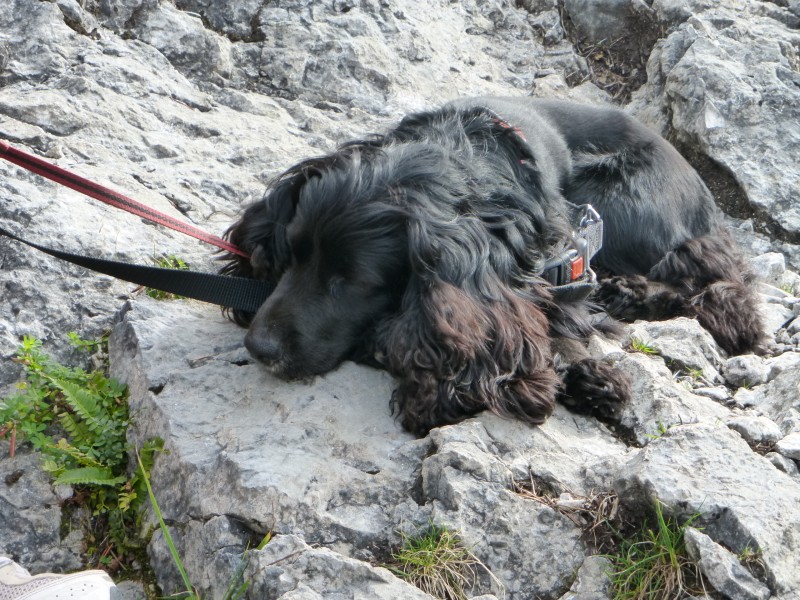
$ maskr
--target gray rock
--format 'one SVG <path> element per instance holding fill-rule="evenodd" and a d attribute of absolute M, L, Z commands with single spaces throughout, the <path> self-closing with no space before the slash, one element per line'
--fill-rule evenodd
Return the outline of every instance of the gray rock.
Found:
<path fill-rule="evenodd" d="M 732 399 L 730 391 L 724 386 L 715 386 L 713 387 L 697 387 L 693 388 L 692 393 L 699 396 L 709 398 L 719 403 L 726 404 Z"/>
<path fill-rule="evenodd" d="M 129 435 L 135 445 L 156 434 L 166 440 L 170 454 L 158 457 L 151 480 L 165 516 L 178 525 L 175 538 L 191 577 L 203 589 L 213 591 L 227 579 L 246 540 L 267 532 L 298 536 L 352 558 L 375 561 L 375 549 L 397 544 L 397 529 L 412 531 L 430 520 L 458 531 L 464 540 L 497 579 L 486 577 L 481 591 L 501 593 L 494 581 L 502 582 L 507 598 L 526 598 L 533 589 L 552 596 L 561 595 L 588 552 L 574 523 L 553 509 L 515 494 L 513 482 L 535 478 L 585 493 L 594 488 L 608 488 L 612 475 L 630 451 L 596 421 L 559 410 L 543 427 L 535 428 L 489 415 L 432 431 L 430 437 L 419 441 L 401 430 L 389 413 L 392 380 L 384 373 L 347 363 L 328 375 L 301 384 L 276 380 L 249 360 L 241 344 L 242 331 L 224 320 L 215 309 L 188 302 L 160 303 L 148 299 L 129 304 L 112 335 L 111 352 L 114 376 L 128 383 L 132 411 L 140 416 Z M 158 535 L 149 547 L 162 589 L 173 590 L 179 582 Z M 199 396 L 201 403 L 186 404 Z"/>
<path fill-rule="evenodd" d="M 718 370 L 723 364 L 718 347 L 709 333 L 694 319 L 681 317 L 665 321 L 650 322 L 638 321 L 627 327 L 627 335 L 629 339 L 636 339 L 650 346 L 675 370 L 682 369 L 702 372 L 702 376 L 712 383 L 720 379 Z"/>
<path fill-rule="evenodd" d="M 786 326 L 786 330 L 788 334 L 793 336 L 800 332 L 800 317 L 798 317 L 789 322 Z"/>
<path fill-rule="evenodd" d="M 392 380 L 384 373 L 347 364 L 330 374 L 307 383 L 285 384 L 248 360 L 242 344 L 242 331 L 224 319 L 217 309 L 192 303 L 144 301 L 125 311 L 112 336 L 112 375 L 128 384 L 131 412 L 151 416 L 136 422 L 129 435 L 136 446 L 154 435 L 166 440 L 171 455 L 157 459 L 152 481 L 166 517 L 188 527 L 189 515 L 205 515 L 196 547 L 205 549 L 201 556 L 232 545 L 229 531 L 209 531 L 205 523 L 214 515 L 235 517 L 259 533 L 300 534 L 308 541 L 354 552 L 388 544 L 398 523 L 418 520 L 416 502 L 405 491 L 412 489 L 421 458 L 429 444 L 404 433 L 388 413 Z M 191 559 L 186 566 L 196 581 L 225 581 L 227 577 L 199 559 L 195 565 Z M 174 572 L 159 581 L 165 590 L 174 586 Z M 208 538 L 216 536 L 216 547 Z M 186 540 L 187 551 L 194 542 Z"/>
<path fill-rule="evenodd" d="M 787 352 L 769 359 L 766 362 L 770 369 L 768 379 L 770 381 L 776 378 L 777 376 L 785 371 L 797 369 L 800 365 L 800 352 Z"/>
<path fill-rule="evenodd" d="M 743 415 L 732 417 L 726 421 L 726 425 L 731 429 L 737 432 L 751 445 L 764 445 L 769 446 L 774 444 L 783 437 L 783 434 L 778 426 L 774 422 L 764 416 Z"/>
<path fill-rule="evenodd" d="M 776 452 L 768 452 L 765 456 L 776 468 L 797 480 L 798 475 L 800 475 L 800 469 L 796 462 Z"/>
<path fill-rule="evenodd" d="M 394 105 L 422 107 L 424 103 L 451 96 L 454 89 L 465 95 L 531 88 L 539 68 L 566 68 L 588 72 L 561 34 L 553 32 L 546 38 L 551 51 L 541 53 L 542 61 L 532 61 L 531 51 L 542 48 L 542 33 L 519 8 L 496 2 L 486 5 L 451 4 L 440 7 L 436 19 L 429 19 L 423 7 L 394 1 L 384 6 L 333 1 L 296 3 L 288 0 L 275 2 L 266 7 L 255 1 L 210 3 L 191 0 L 181 4 L 187 11 L 159 3 L 143 2 L 135 18 L 126 22 L 121 29 L 160 50 L 182 73 L 222 87 L 250 88 L 271 95 L 315 105 L 359 108 L 384 114 Z M 483 44 L 486 38 L 492 38 L 492 46 Z"/>
<path fill-rule="evenodd" d="M 569 592 L 563 595 L 559 600 L 607 600 L 612 598 L 612 584 L 609 573 L 612 569 L 612 564 L 607 558 L 600 556 L 590 556 L 585 559 L 578 572 Z"/>
<path fill-rule="evenodd" d="M 786 270 L 783 274 L 779 287 L 792 294 L 796 299 L 800 292 L 800 275 L 793 271 Z M 795 312 L 796 314 L 800 314 L 796 311 L 800 311 L 800 306 L 796 301 L 792 307 L 796 307 Z"/>
<path fill-rule="evenodd" d="M 697 565 L 708 583 L 716 590 L 731 600 L 766 600 L 771 596 L 769 588 L 751 575 L 739 562 L 733 554 L 715 542 L 708 536 L 692 527 L 688 527 L 685 532 L 685 538 L 686 548 L 689 556 Z"/>
<path fill-rule="evenodd" d="M 800 371 L 795 368 L 779 368 L 776 376 L 767 383 L 751 390 L 741 389 L 735 394 L 735 399 L 741 406 L 757 408 L 760 412 L 779 425 L 784 434 L 788 434 L 794 431 L 800 431 L 800 396 L 797 391 L 800 387 Z"/>
<path fill-rule="evenodd" d="M 373 566 L 367 563 L 340 555 L 326 548 L 315 548 L 304 542 L 300 537 L 292 535 L 278 535 L 262 550 L 252 550 L 244 578 L 251 583 L 246 593 L 248 599 L 257 600 L 265 598 L 274 598 L 282 600 L 314 600 L 320 598 L 337 598 L 341 597 L 382 600 L 394 600 L 401 598 L 412 600 L 433 599 L 429 595 L 392 575 L 387 569 Z"/>
<path fill-rule="evenodd" d="M 171 523 L 170 534 L 177 546 L 181 548 L 181 561 L 191 576 L 192 585 L 208 591 L 207 596 L 213 598 L 224 598 L 227 589 L 237 570 L 241 569 L 244 552 L 249 556 L 249 547 L 260 542 L 264 536 L 255 534 L 253 530 L 236 518 L 214 515 L 203 521 L 191 520 L 184 523 Z M 164 537 L 160 529 L 155 531 L 147 549 L 151 565 L 158 565 L 157 571 L 162 591 L 171 594 L 185 591 L 185 586 Z"/>
<path fill-rule="evenodd" d="M 752 386 L 764 383 L 768 380 L 770 371 L 763 358 L 755 355 L 742 355 L 729 358 L 724 365 L 723 372 L 726 382 L 730 385 L 734 387 Z"/>
<path fill-rule="evenodd" d="M 616 363 L 616 367 L 628 376 L 632 383 L 632 397 L 636 400 L 623 408 L 620 421 L 623 428 L 631 433 L 638 444 L 644 445 L 659 436 L 674 425 L 699 422 L 716 423 L 726 418 L 730 411 L 708 398 L 693 394 L 682 384 L 676 382 L 660 357 L 652 357 L 637 353 L 632 353 Z"/>
<path fill-rule="evenodd" d="M 746 548 L 760 548 L 770 590 L 775 594 L 787 594 L 800 587 L 800 575 L 795 566 L 800 544 L 800 486 L 785 474 L 773 468 L 765 458 L 751 452 L 745 442 L 735 433 L 723 427 L 699 424 L 672 428 L 666 435 L 652 442 L 635 456 L 623 467 L 614 487 L 625 502 L 637 503 L 657 498 L 673 513 L 683 516 L 698 515 L 697 522 L 713 540 L 738 554 Z"/>
<path fill-rule="evenodd" d="M 776 443 L 775 450 L 782 455 L 793 460 L 800 461 L 800 431 L 791 433 Z"/>
<path fill-rule="evenodd" d="M 110 589 L 110 600 L 141 600 L 148 597 L 148 596 L 142 583 L 128 580 L 116 583 L 115 587 Z"/>
<path fill-rule="evenodd" d="M 491 446 L 510 470 L 511 477 L 515 482 L 528 483 L 532 477 L 543 482 L 555 491 L 587 496 L 594 491 L 609 489 L 613 476 L 620 464 L 626 460 L 630 450 L 602 425 L 592 419 L 576 415 L 557 405 L 553 414 L 542 426 L 531 429 L 486 413 L 481 415 L 480 422 L 492 442 Z M 461 429 L 449 429 L 449 435 L 453 435 Z"/>
<path fill-rule="evenodd" d="M 746 198 L 756 218 L 792 235 L 800 232 L 800 210 L 794 198 L 794 191 L 800 187 L 800 172 L 796 167 L 800 158 L 800 148 L 796 145 L 789 149 L 780 140 L 787 134 L 793 137 L 800 135 L 800 88 L 797 84 L 798 76 L 797 32 L 771 16 L 762 16 L 762 3 L 744 2 L 739 4 L 700 2 L 661 2 L 653 5 L 660 17 L 671 24 L 683 22 L 655 46 L 648 63 L 648 82 L 636 93 L 632 104 L 634 112 L 680 143 L 696 147 L 731 174 L 738 196 Z M 682 14 L 667 14 L 667 7 L 681 6 Z"/>
<path fill-rule="evenodd" d="M 784 331 L 786 326 L 795 317 L 793 308 L 785 305 L 784 302 L 789 296 L 785 292 L 777 297 L 774 293 L 774 288 L 769 290 L 769 295 L 763 292 L 764 288 L 763 285 L 760 289 L 762 290 L 761 296 L 762 302 L 759 306 L 759 308 L 765 330 L 768 334 L 776 336 Z"/>
<path fill-rule="evenodd" d="M 566 583 L 585 558 L 587 549 L 581 539 L 581 533 L 570 519 L 546 505 L 527 499 L 511 491 L 511 474 L 500 459 L 488 451 L 494 443 L 480 423 L 474 423 L 452 428 L 447 427 L 432 431 L 431 438 L 438 452 L 424 460 L 422 471 L 422 487 L 424 496 L 432 502 L 434 521 L 461 532 L 465 543 L 504 585 L 507 596 L 527 599 L 534 591 L 545 596 L 558 596 L 566 587 Z M 493 585 L 491 591 L 497 594 L 502 592 Z"/>
<path fill-rule="evenodd" d="M 61 501 L 66 498 L 60 497 L 49 481 L 49 477 L 41 468 L 41 458 L 24 450 L 18 450 L 14 458 L 10 458 L 8 444 L 0 442 L 0 533 L 0 555 L 10 556 L 32 573 L 72 571 L 81 567 L 81 537 L 72 535 L 61 540 L 61 524 L 62 518 Z M 62 497 L 66 490 L 59 490 Z M 66 496 L 72 496 L 70 489 Z"/>
<path fill-rule="evenodd" d="M 753 270 L 759 277 L 763 281 L 779 288 L 783 282 L 783 276 L 786 270 L 786 261 L 783 254 L 776 252 L 770 252 L 750 259 L 750 264 Z"/>
<path fill-rule="evenodd" d="M 654 20 L 654 13 L 643 0 L 565 0 L 564 8 L 570 19 L 576 27 L 580 36 L 588 43 L 611 47 L 622 38 L 629 34 L 631 24 L 639 20 Z"/>

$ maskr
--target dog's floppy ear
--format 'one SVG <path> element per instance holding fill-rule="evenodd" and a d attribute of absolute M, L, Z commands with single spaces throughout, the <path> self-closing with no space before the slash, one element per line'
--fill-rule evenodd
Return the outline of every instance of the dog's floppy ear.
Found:
<path fill-rule="evenodd" d="M 276 182 L 263 200 L 253 203 L 247 207 L 237 222 L 232 225 L 226 233 L 226 238 L 250 256 L 247 258 L 231 253 L 221 259 L 227 263 L 220 270 L 221 274 L 259 279 L 275 284 L 291 262 L 290 249 L 286 236 L 286 228 L 294 217 L 299 191 L 307 179 L 307 173 L 298 171 L 292 171 L 285 174 Z M 254 315 L 248 312 L 234 309 L 226 312 L 238 325 L 248 326 Z"/>
<path fill-rule="evenodd" d="M 376 339 L 386 367 L 400 381 L 392 399 L 404 427 L 417 434 L 425 434 L 432 427 L 455 422 L 485 409 L 538 425 L 552 412 L 558 381 L 552 366 L 547 319 L 532 297 L 523 296 L 503 285 L 491 266 L 488 240 L 471 229 L 468 217 L 457 217 L 456 221 L 436 220 L 421 215 L 409 221 L 409 252 L 411 275 L 399 312 L 378 326 Z"/>

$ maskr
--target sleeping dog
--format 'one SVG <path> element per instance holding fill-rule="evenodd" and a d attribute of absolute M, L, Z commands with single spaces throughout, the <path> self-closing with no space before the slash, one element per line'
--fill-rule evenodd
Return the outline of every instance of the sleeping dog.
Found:
<path fill-rule="evenodd" d="M 721 226 L 713 198 L 700 177 L 669 143 L 619 109 L 522 98 L 470 98 L 406 117 L 389 132 L 344 144 L 333 153 L 296 164 L 275 179 L 264 200 L 251 204 L 227 235 L 251 257 L 228 256 L 224 273 L 262 279 L 275 285 L 274 292 L 254 315 L 232 310 L 234 321 L 250 328 L 244 341 L 251 354 L 282 378 L 300 378 L 329 371 L 347 359 L 380 364 L 398 380 L 392 403 L 404 427 L 418 435 L 486 409 L 537 425 L 551 413 L 557 397 L 574 409 L 611 419 L 629 395 L 629 383 L 609 365 L 581 353 L 580 346 L 606 314 L 622 319 L 660 319 L 678 315 L 695 316 L 728 354 L 757 350 L 763 334 L 748 271 Z M 603 225 L 602 247 L 588 251 L 575 216 Z M 571 358 L 565 365 L 554 354 L 563 347 Z"/>

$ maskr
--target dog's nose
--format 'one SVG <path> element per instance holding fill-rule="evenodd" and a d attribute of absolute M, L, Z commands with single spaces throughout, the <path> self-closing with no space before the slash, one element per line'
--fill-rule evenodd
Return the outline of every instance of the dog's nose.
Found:
<path fill-rule="evenodd" d="M 273 364 L 279 360 L 281 356 L 281 349 L 275 337 L 268 332 L 263 330 L 255 331 L 251 329 L 245 336 L 245 346 L 252 356 L 268 365 Z"/>

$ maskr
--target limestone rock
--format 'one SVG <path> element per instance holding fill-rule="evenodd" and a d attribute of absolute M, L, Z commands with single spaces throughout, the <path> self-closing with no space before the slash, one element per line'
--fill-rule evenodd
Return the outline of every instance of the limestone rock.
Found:
<path fill-rule="evenodd" d="M 774 231 L 783 231 L 790 238 L 800 232 L 800 209 L 794 199 L 794 191 L 800 187 L 800 172 L 796 169 L 800 156 L 800 145 L 788 147 L 780 141 L 786 135 L 796 139 L 800 134 L 800 64 L 797 49 L 800 36 L 780 15 L 788 17 L 785 9 L 764 13 L 762 3 L 657 2 L 652 6 L 662 20 L 677 27 L 655 46 L 648 63 L 648 82 L 636 93 L 632 105 L 636 114 L 653 124 L 679 143 L 696 147 L 729 173 L 736 192 L 729 197 L 728 210 L 736 210 L 733 196 L 744 197 L 755 215 Z"/>
<path fill-rule="evenodd" d="M 74 570 L 81 567 L 80 547 L 81 537 L 70 536 L 62 540 L 60 531 L 62 518 L 61 503 L 64 497 L 59 497 L 49 481 L 49 476 L 41 470 L 40 457 L 25 451 L 19 451 L 13 459 L 8 456 L 8 444 L 2 443 L 0 449 L 0 554 L 15 558 L 34 574 L 42 572 L 58 572 Z M 67 490 L 66 497 L 72 496 L 71 490 Z"/>
<path fill-rule="evenodd" d="M 696 320 L 684 317 L 679 317 L 672 320 L 652 322 L 638 321 L 627 327 L 628 339 L 636 339 L 649 345 L 675 370 L 682 369 L 701 372 L 703 377 L 711 382 L 721 379 L 718 370 L 723 364 L 719 349 L 709 332 L 702 328 Z"/>
<path fill-rule="evenodd" d="M 686 517 L 698 515 L 697 523 L 710 538 L 737 554 L 748 548 L 761 550 L 769 587 L 773 594 L 788 594 L 800 587 L 800 573 L 796 568 L 796 557 L 800 544 L 800 486 L 785 474 L 773 468 L 766 459 L 750 451 L 746 443 L 735 433 L 724 427 L 698 424 L 676 427 L 644 448 L 621 469 L 615 488 L 624 501 L 636 503 L 648 499 L 658 498 L 671 513 Z"/>
<path fill-rule="evenodd" d="M 632 397 L 636 400 L 623 408 L 621 419 L 621 424 L 633 437 L 637 443 L 644 445 L 674 425 L 699 422 L 715 423 L 728 416 L 729 411 L 709 398 L 691 393 L 684 385 L 674 381 L 671 374 L 660 357 L 652 357 L 637 353 L 632 353 L 616 363 L 616 367 L 628 376 L 632 383 Z"/>
<path fill-rule="evenodd" d="M 769 446 L 773 445 L 781 439 L 783 435 L 779 427 L 774 422 L 767 418 L 762 416 L 742 415 L 730 418 L 726 421 L 726 425 L 731 429 L 737 432 L 751 445 L 760 445 Z"/>
<path fill-rule="evenodd" d="M 577 573 L 575 581 L 568 592 L 559 600 L 606 600 L 612 597 L 612 587 L 609 573 L 612 568 L 612 564 L 607 558 L 600 556 L 589 556 L 583 563 Z"/>
<path fill-rule="evenodd" d="M 752 386 L 758 385 L 767 382 L 769 375 L 769 369 L 762 358 L 755 355 L 743 355 L 732 357 L 725 361 L 723 373 L 724 372 L 725 381 L 730 385 L 735 387 Z"/>
<path fill-rule="evenodd" d="M 778 374 L 766 384 L 756 387 L 751 390 L 742 389 L 735 395 L 735 399 L 743 406 L 756 408 L 780 426 L 785 435 L 800 430 L 800 373 L 795 367 L 783 370 L 779 370 Z"/>
<path fill-rule="evenodd" d="M 778 441 L 775 448 L 777 452 L 788 458 L 798 461 L 800 461 L 800 432 L 793 432 Z"/>
<path fill-rule="evenodd" d="M 800 468 L 795 461 L 791 460 L 776 452 L 768 452 L 765 456 L 776 468 L 797 480 L 800 475 Z"/>
<path fill-rule="evenodd" d="M 281 600 L 309 600 L 327 597 L 345 597 L 381 600 L 394 600 L 401 598 L 412 600 L 433 600 L 431 596 L 392 575 L 387 569 L 374 567 L 364 562 L 345 557 L 325 548 L 315 548 L 307 544 L 299 537 L 291 535 L 278 535 L 262 550 L 253 550 L 250 554 L 249 564 L 245 573 L 246 579 L 251 582 L 246 596 L 251 599 L 274 598 Z"/>
<path fill-rule="evenodd" d="M 528 598 L 533 591 L 554 598 L 564 592 L 588 553 L 576 524 L 550 507 L 516 494 L 516 483 L 532 479 L 557 483 L 577 492 L 607 487 L 629 450 L 593 419 L 571 415 L 561 408 L 540 428 L 488 415 L 434 431 L 421 441 L 404 432 L 388 411 L 393 382 L 385 373 L 348 363 L 333 372 L 306 382 L 288 383 L 275 379 L 250 360 L 242 346 L 243 332 L 212 309 L 190 301 L 161 302 L 145 299 L 127 304 L 111 337 L 113 375 L 128 384 L 131 410 L 140 416 L 128 436 L 136 446 L 154 435 L 163 438 L 170 453 L 158 456 L 151 479 L 166 517 L 177 526 L 176 545 L 189 558 L 184 562 L 193 580 L 212 593 L 228 577 L 238 553 L 243 551 L 245 541 L 271 531 L 278 535 L 296 536 L 351 558 L 373 562 L 399 543 L 398 530 L 412 532 L 431 521 L 457 531 L 494 576 L 481 579 L 481 592 L 505 593 L 508 598 Z M 158 535 L 150 548 L 163 590 L 173 590 L 179 582 Z"/>
<path fill-rule="evenodd" d="M 697 529 L 690 527 L 685 530 L 685 541 L 688 555 L 697 565 L 708 583 L 716 590 L 731 600 L 767 600 L 770 596 L 770 589 L 751 575 L 740 563 L 734 555 Z"/>
<path fill-rule="evenodd" d="M 786 270 L 786 260 L 783 254 L 775 252 L 771 252 L 755 257 L 750 260 L 750 264 L 754 272 L 764 281 L 769 284 L 780 287 L 783 281 L 783 277 Z"/>

